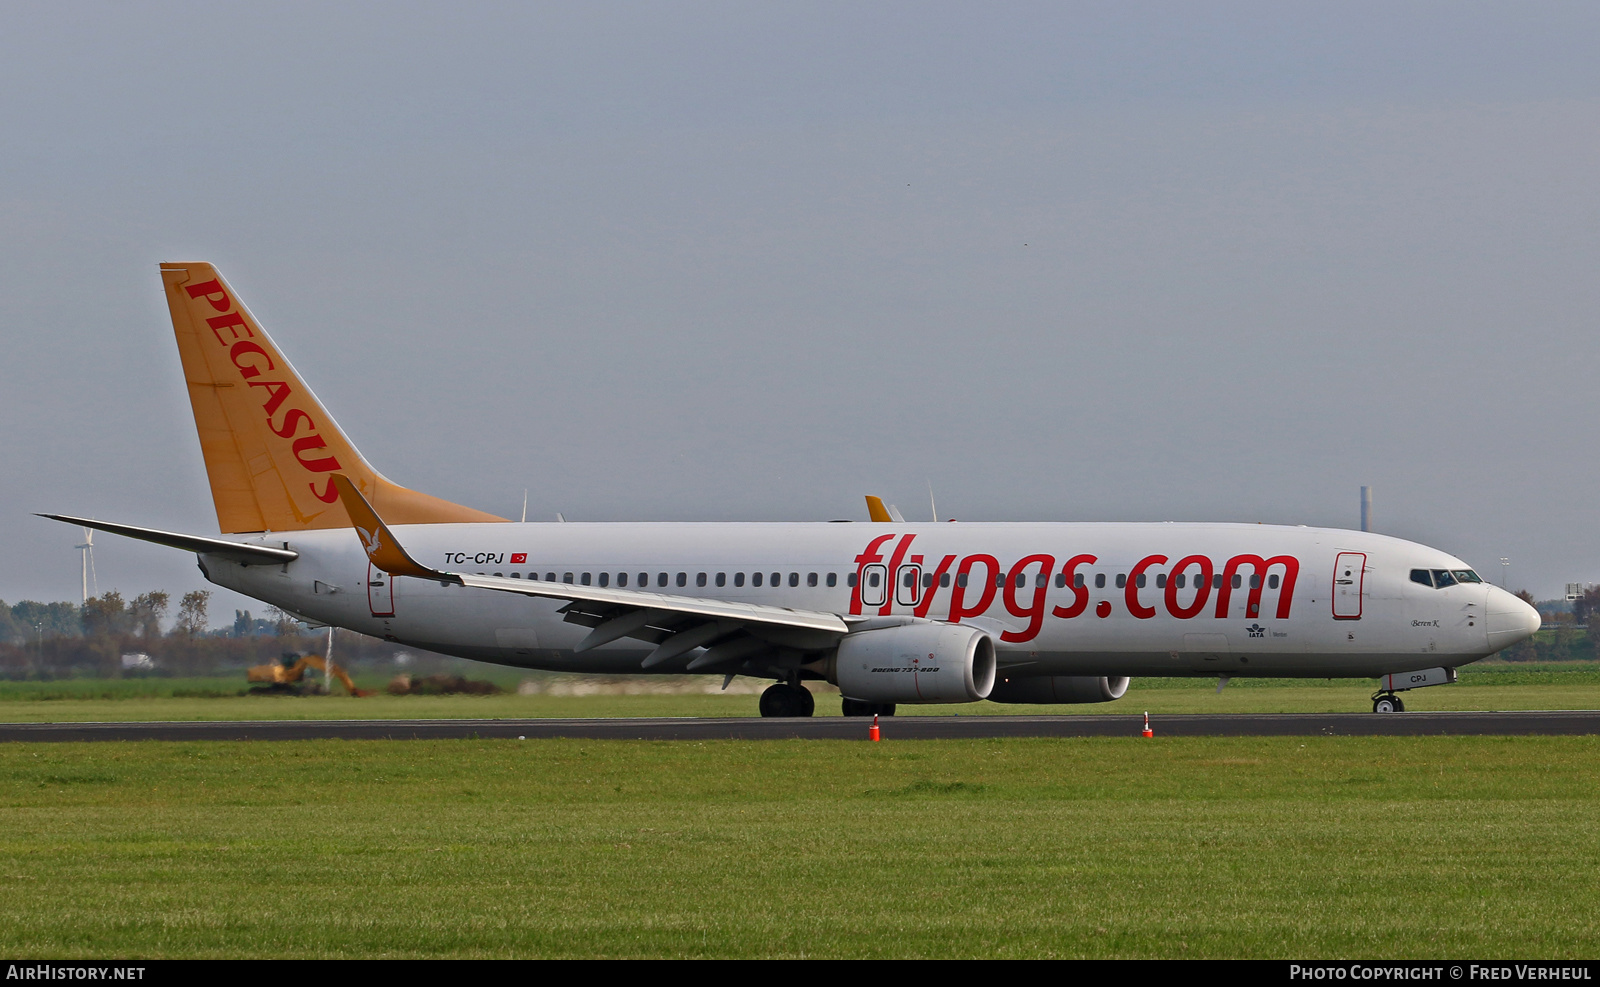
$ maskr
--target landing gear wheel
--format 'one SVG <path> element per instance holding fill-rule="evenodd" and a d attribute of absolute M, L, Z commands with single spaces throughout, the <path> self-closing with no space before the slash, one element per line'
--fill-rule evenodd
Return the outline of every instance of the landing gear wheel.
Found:
<path fill-rule="evenodd" d="M 759 709 L 761 717 L 808 717 L 813 715 L 815 702 L 810 691 L 802 687 L 790 685 L 786 683 L 776 683 L 763 692 L 759 701 Z"/>
<path fill-rule="evenodd" d="M 894 716 L 896 705 L 892 703 L 879 704 L 846 698 L 842 700 L 842 715 L 848 717 L 864 717 L 876 715 L 885 716 Z"/>
<path fill-rule="evenodd" d="M 1404 712 L 1404 705 L 1397 695 L 1385 694 L 1375 698 L 1373 704 L 1373 712 L 1380 713 Z"/>

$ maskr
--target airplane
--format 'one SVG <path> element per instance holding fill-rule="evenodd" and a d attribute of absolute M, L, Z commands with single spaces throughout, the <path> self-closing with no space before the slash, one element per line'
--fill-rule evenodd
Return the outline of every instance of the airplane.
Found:
<path fill-rule="evenodd" d="M 1113 702 L 1140 676 L 1249 676 L 1380 678 L 1374 712 L 1403 712 L 1402 691 L 1455 681 L 1457 668 L 1530 637 L 1541 626 L 1538 612 L 1448 553 L 1400 538 L 1356 530 L 1242 523 L 910 523 L 869 496 L 870 523 L 519 523 L 400 486 L 370 466 L 224 279 L 207 263 L 164 263 L 160 268 L 222 537 L 202 536 L 56 514 L 45 517 L 192 552 L 208 581 L 269 603 L 314 626 L 336 626 L 413 647 L 507 666 L 595 674 L 709 674 L 772 679 L 758 704 L 762 716 L 812 716 L 816 704 L 804 680 L 836 684 L 845 716 L 891 715 L 899 704 L 1019 703 L 1065 704 Z"/>

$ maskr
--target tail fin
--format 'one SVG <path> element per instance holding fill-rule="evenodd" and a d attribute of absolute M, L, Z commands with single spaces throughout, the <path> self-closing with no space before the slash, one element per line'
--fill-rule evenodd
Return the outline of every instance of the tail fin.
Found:
<path fill-rule="evenodd" d="M 211 264 L 171 263 L 160 266 L 221 532 L 238 533 L 347 527 L 350 523 L 331 478 L 334 470 L 345 474 L 390 523 L 494 522 L 505 519 L 398 486 L 371 468 Z"/>

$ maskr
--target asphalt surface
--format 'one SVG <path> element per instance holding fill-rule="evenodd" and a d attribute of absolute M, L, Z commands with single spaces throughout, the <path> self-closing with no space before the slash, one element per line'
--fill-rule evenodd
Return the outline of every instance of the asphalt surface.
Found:
<path fill-rule="evenodd" d="M 27 741 L 238 740 L 554 738 L 663 740 L 756 739 L 866 739 L 870 719 L 820 717 L 801 719 L 709 718 L 427 720 L 309 720 L 287 721 L 0 723 L 0 741 Z M 1600 735 L 1600 710 L 1573 711 L 1187 715 L 1161 715 L 1150 718 L 1154 736 L 1397 736 Z M 1033 737 L 1141 736 L 1143 717 L 1135 715 L 998 716 L 890 716 L 879 721 L 883 740 Z"/>

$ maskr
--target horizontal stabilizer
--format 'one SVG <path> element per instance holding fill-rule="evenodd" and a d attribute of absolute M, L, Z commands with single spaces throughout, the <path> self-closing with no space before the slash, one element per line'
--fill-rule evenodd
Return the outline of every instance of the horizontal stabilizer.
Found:
<path fill-rule="evenodd" d="M 246 565 L 282 565 L 299 558 L 299 553 L 291 550 L 260 545 L 243 544 L 226 540 L 171 532 L 62 515 L 38 514 L 38 516 L 187 551 L 214 556 Z"/>

